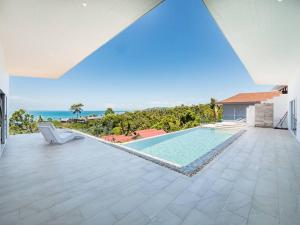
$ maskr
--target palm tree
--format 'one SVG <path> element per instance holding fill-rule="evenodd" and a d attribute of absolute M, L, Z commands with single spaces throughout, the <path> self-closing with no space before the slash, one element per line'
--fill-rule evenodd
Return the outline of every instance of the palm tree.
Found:
<path fill-rule="evenodd" d="M 72 110 L 73 114 L 76 114 L 77 115 L 77 119 L 79 118 L 79 114 L 83 111 L 82 107 L 85 106 L 81 103 L 79 103 L 71 105 L 70 110 L 71 112 Z"/>
<path fill-rule="evenodd" d="M 217 105 L 217 100 L 215 98 L 211 98 L 210 107 L 213 111 L 214 113 L 214 118 L 216 122 L 218 119 L 218 117 L 220 109 L 220 105 L 218 103 Z"/>
<path fill-rule="evenodd" d="M 114 112 L 112 108 L 107 108 L 104 114 L 106 115 L 113 114 L 114 114 Z"/>
<path fill-rule="evenodd" d="M 38 120 L 39 123 L 44 121 L 41 115 L 39 115 Z"/>

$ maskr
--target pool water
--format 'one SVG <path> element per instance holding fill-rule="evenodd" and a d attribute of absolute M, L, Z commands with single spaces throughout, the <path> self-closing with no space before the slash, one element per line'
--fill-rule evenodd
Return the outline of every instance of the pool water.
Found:
<path fill-rule="evenodd" d="M 125 146 L 146 154 L 168 161 L 181 166 L 185 166 L 202 156 L 217 146 L 225 141 L 229 138 L 234 135 L 234 132 L 211 128 L 196 128 L 187 130 L 173 133 L 153 138 L 142 140 L 140 140 L 125 144 Z"/>

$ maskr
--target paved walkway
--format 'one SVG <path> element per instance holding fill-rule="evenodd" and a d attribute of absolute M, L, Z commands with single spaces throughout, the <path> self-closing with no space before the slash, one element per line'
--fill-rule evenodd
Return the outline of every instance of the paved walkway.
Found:
<path fill-rule="evenodd" d="M 39 134 L 14 136 L 10 138 L 6 151 L 0 161 L 0 225 L 13 225 L 18 224 L 27 225 L 57 225 L 66 224 L 75 225 L 79 224 L 118 225 L 124 224 L 131 225 L 264 225 L 300 225 L 300 144 L 286 131 L 257 128 L 248 131 L 203 170 L 191 178 L 180 174 L 89 138 L 77 141 L 60 146 L 47 146 Z"/>

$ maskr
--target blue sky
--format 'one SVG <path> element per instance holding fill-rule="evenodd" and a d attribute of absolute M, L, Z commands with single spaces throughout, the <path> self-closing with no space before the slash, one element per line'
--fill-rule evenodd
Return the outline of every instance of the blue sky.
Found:
<path fill-rule="evenodd" d="M 220 31 L 201 0 L 167 0 L 143 17 L 60 78 L 56 80 L 14 77 L 11 78 L 11 110 L 22 108 L 29 110 L 67 110 L 72 103 L 82 102 L 87 110 L 98 110 L 112 107 L 117 110 L 129 110 L 160 106 L 172 106 L 182 104 L 195 104 L 208 102 L 211 96 L 221 100 L 239 92 L 263 91 L 270 90 L 271 86 L 263 86 L 255 84 L 241 63 Z"/>

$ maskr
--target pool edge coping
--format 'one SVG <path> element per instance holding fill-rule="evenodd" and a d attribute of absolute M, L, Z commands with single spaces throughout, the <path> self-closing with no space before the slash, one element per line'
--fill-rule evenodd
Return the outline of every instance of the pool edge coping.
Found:
<path fill-rule="evenodd" d="M 223 142 L 219 144 L 206 153 L 187 165 L 181 167 L 181 171 L 180 172 L 188 176 L 192 176 L 194 175 L 204 168 L 208 163 L 212 161 L 221 153 L 247 131 L 246 129 L 243 129 L 234 134 Z"/>

